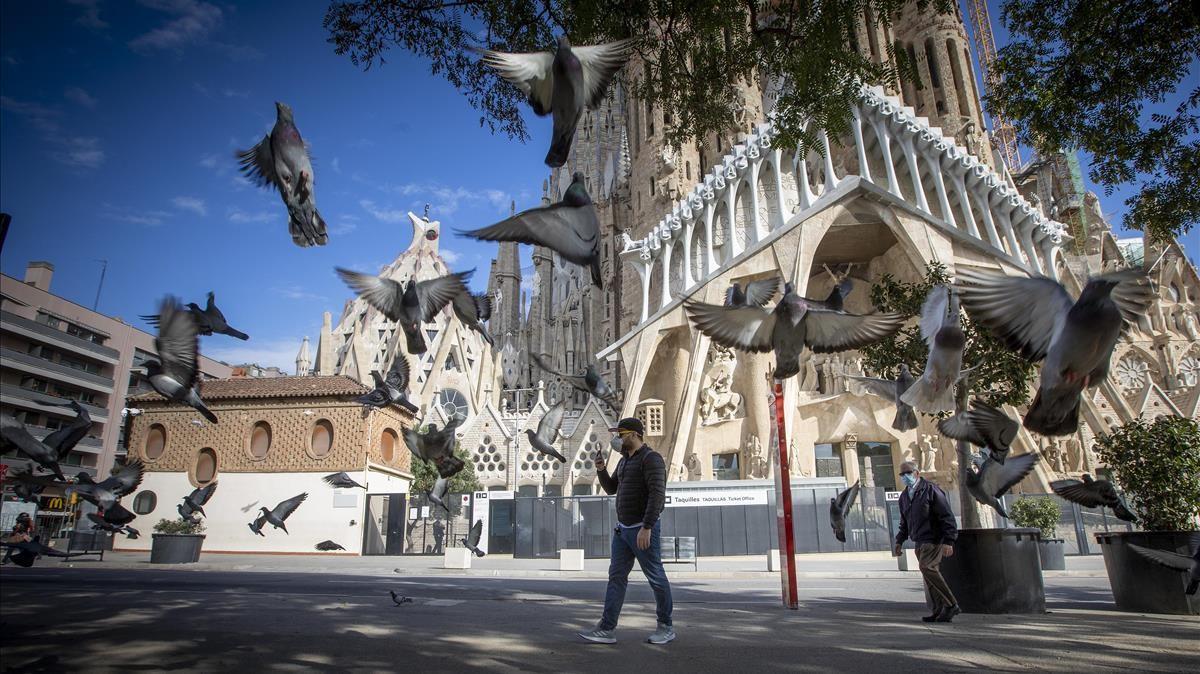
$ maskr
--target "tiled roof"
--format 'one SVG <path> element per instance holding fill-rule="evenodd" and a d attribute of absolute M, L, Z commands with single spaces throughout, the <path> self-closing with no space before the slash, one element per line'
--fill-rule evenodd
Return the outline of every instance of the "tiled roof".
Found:
<path fill-rule="evenodd" d="M 370 389 L 353 379 L 343 375 L 324 376 L 293 376 L 260 378 L 246 377 L 206 380 L 200 383 L 200 392 L 203 399 L 209 401 L 229 399 L 277 398 L 361 395 Z M 130 401 L 147 401 L 164 400 L 158 393 L 150 392 L 131 397 Z"/>

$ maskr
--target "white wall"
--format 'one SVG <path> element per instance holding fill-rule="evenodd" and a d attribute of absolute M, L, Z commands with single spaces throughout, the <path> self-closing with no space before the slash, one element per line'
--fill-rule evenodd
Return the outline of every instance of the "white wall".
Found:
<path fill-rule="evenodd" d="M 298 552 L 322 554 L 313 547 L 323 540 L 331 540 L 346 548 L 346 554 L 360 554 L 366 499 L 363 489 L 335 489 L 321 480 L 326 473 L 226 473 L 219 475 L 217 490 L 204 508 L 206 513 L 203 550 L 207 552 Z M 118 533 L 113 547 L 118 550 L 149 550 L 152 542 L 153 525 L 163 518 L 174 520 L 179 517 L 176 507 L 193 488 L 184 472 L 154 472 L 146 474 L 139 490 L 122 500 L 124 505 L 132 510 L 134 497 L 143 490 L 155 491 L 157 503 L 154 511 L 137 517 L 131 525 L 141 533 L 140 539 L 132 540 Z M 260 514 L 259 507 L 273 508 L 278 503 L 306 491 L 309 496 L 286 521 L 289 534 L 266 523 L 263 528 L 264 538 L 254 534 L 247 525 Z M 372 493 L 392 493 L 407 492 L 407 480 L 379 471 L 347 473 L 356 481 L 367 486 Z"/>

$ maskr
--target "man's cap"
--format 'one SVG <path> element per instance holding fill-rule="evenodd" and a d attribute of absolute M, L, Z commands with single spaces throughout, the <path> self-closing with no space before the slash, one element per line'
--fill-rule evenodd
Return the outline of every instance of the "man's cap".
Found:
<path fill-rule="evenodd" d="M 633 417 L 620 419 L 616 427 L 609 428 L 609 432 L 626 431 L 631 431 L 639 435 L 644 437 L 644 425 L 640 419 Z"/>

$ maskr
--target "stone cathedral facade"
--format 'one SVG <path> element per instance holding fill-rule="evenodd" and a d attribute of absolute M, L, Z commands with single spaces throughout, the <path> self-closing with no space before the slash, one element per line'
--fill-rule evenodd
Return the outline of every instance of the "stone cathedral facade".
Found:
<path fill-rule="evenodd" d="M 773 476 L 769 448 L 774 447 L 769 356 L 722 350 L 690 326 L 681 306 L 685 298 L 718 303 L 729 283 L 779 275 L 808 297 L 823 297 L 842 274 L 854 280 L 848 311 L 870 313 L 869 287 L 886 273 L 907 282 L 921 278 L 927 263 L 1052 276 L 1077 295 L 1089 275 L 1127 266 L 1152 266 L 1160 297 L 1152 313 L 1118 345 L 1109 379 L 1087 394 L 1077 435 L 1045 439 L 1021 430 L 1013 450 L 1041 452 L 1037 470 L 1016 491 L 1048 492 L 1048 481 L 1101 468 L 1090 448 L 1096 436 L 1140 415 L 1176 414 L 1196 418 L 1200 404 L 1200 277 L 1179 246 L 1116 237 L 1093 195 L 1084 189 L 1076 159 L 1062 154 L 1007 168 L 996 156 L 986 127 L 966 30 L 958 11 L 917 13 L 911 6 L 886 30 L 868 14 L 859 19 L 855 48 L 881 61 L 890 43 L 908 52 L 920 76 L 894 90 L 863 88 L 849 138 L 822 138 L 823 153 L 776 146 L 770 117 L 773 83 L 742 82 L 743 102 L 726 131 L 671 149 L 663 140 L 664 111 L 637 100 L 616 82 L 600 109 L 584 113 L 567 165 L 553 171 L 542 187 L 544 204 L 558 200 L 576 170 L 583 172 L 603 225 L 603 292 L 591 286 L 585 271 L 558 262 L 551 251 L 533 250 L 532 267 L 523 268 L 516 244 L 499 244 L 487 287 L 497 304 L 489 326 L 498 346 L 493 353 L 447 315 L 413 394 L 427 412 L 444 417 L 455 410 L 438 391 L 462 391 L 467 419 L 459 435 L 485 487 L 541 494 L 594 493 L 596 476 L 589 455 L 608 441 L 607 425 L 618 416 L 640 416 L 648 425 L 648 442 L 665 455 L 671 480 L 759 479 Z M 863 373 L 858 355 L 852 352 L 809 356 L 783 390 L 790 465 L 795 477 L 836 477 L 894 488 L 896 465 L 914 458 L 944 487 L 957 488 L 957 453 L 928 416 L 914 432 L 894 431 L 891 404 L 860 392 L 845 375 Z M 354 300 L 334 329 L 327 317 L 313 370 L 369 380 L 369 369 L 395 351 L 393 333 Z M 577 371 L 593 358 L 623 396 L 620 411 L 593 402 L 530 366 L 528 353 L 545 353 L 559 371 Z M 566 466 L 531 455 L 524 433 L 562 396 L 572 407 L 561 441 Z M 414 244 L 388 270 L 400 275 L 430 250 L 414 215 Z M 460 371 L 446 365 L 445 352 L 471 359 Z M 634 61 L 624 71 L 625 78 L 640 78 L 644 68 Z M 427 268 L 438 269 L 434 247 Z"/>

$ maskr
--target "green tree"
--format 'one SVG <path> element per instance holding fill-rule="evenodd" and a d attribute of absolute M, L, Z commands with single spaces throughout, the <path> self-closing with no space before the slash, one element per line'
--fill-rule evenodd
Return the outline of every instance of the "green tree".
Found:
<path fill-rule="evenodd" d="M 895 86 L 901 71 L 915 79 L 915 69 L 905 53 L 886 43 L 877 47 L 888 56 L 885 66 L 872 62 L 869 48 L 856 49 L 855 20 L 868 10 L 886 27 L 904 6 L 952 11 L 951 0 L 783 0 L 776 2 L 713 0 L 542 0 L 534 3 L 509 0 L 424 1 L 365 0 L 332 3 L 323 21 L 336 52 L 364 68 L 383 63 L 386 51 L 396 46 L 429 60 L 431 69 L 461 91 L 481 114 L 480 123 L 524 141 L 528 136 L 522 112 L 527 108 L 524 95 L 483 65 L 468 48 L 483 47 L 509 52 L 543 51 L 553 46 L 556 34 L 567 34 L 574 44 L 589 44 L 629 37 L 639 38 L 636 50 L 645 66 L 625 75 L 626 86 L 638 97 L 669 113 L 666 120 L 666 140 L 677 147 L 685 140 L 730 132 L 741 101 L 741 82 L 752 81 L 762 86 L 762 73 L 786 76 L 791 86 L 782 93 L 776 108 L 780 143 L 820 147 L 812 130 L 824 126 L 834 138 L 849 133 L 850 109 L 861 81 Z M 805 128 L 807 119 L 817 123 Z"/>
<path fill-rule="evenodd" d="M 958 387 L 957 405 L 959 410 L 966 409 L 968 397 L 973 396 L 993 406 L 1008 404 L 1021 406 L 1028 401 L 1029 385 L 1036 373 L 1035 366 L 1010 349 L 984 326 L 975 323 L 963 312 L 962 325 L 966 341 L 963 357 L 963 369 L 974 368 Z M 876 376 L 893 378 L 898 375 L 901 364 L 906 364 L 915 376 L 924 370 L 929 350 L 920 333 L 919 326 L 914 322 L 887 338 L 862 349 L 864 369 Z M 872 286 L 870 293 L 872 303 L 881 311 L 919 315 L 925 298 L 932 287 L 950 282 L 944 264 L 929 262 L 923 280 L 913 283 L 902 282 L 887 274 Z M 968 443 L 960 441 L 957 445 L 959 464 L 960 506 L 965 528 L 978 528 L 980 523 L 976 502 L 965 488 L 971 450 Z"/>
<path fill-rule="evenodd" d="M 463 470 L 451 478 L 449 492 L 455 494 L 474 492 L 482 488 L 474 472 L 473 463 L 466 450 L 456 443 L 453 455 L 465 463 Z M 439 476 L 434 464 L 414 457 L 412 464 L 412 471 L 414 478 L 410 487 L 411 493 L 426 493 L 430 491 Z"/>
<path fill-rule="evenodd" d="M 1164 241 L 1186 232 L 1200 220 L 1200 193 L 1193 184 L 1200 171 L 1200 90 L 1196 78 L 1196 54 L 1200 52 L 1200 14 L 1194 0 L 1005 0 L 1002 9 L 1003 20 L 1013 39 L 999 51 L 996 73 L 1005 79 L 987 95 L 988 104 L 1004 114 L 1015 126 L 1021 140 L 1045 155 L 1061 150 L 1084 149 L 1094 157 L 1089 177 L 1109 194 L 1117 186 L 1146 178 L 1140 190 L 1124 202 L 1130 208 L 1124 224 Z M 1173 112 L 1149 114 L 1146 106 L 1173 103 L 1172 96 L 1180 99 Z"/>
<path fill-rule="evenodd" d="M 1195 530 L 1200 511 L 1200 425 L 1194 420 L 1176 416 L 1161 416 L 1152 421 L 1139 418 L 1128 422 L 1110 434 L 1102 434 L 1097 440 L 1095 448 L 1100 459 L 1109 466 L 1116 481 L 1127 494 L 1131 508 L 1138 514 L 1144 528 L 1151 531 Z"/>

